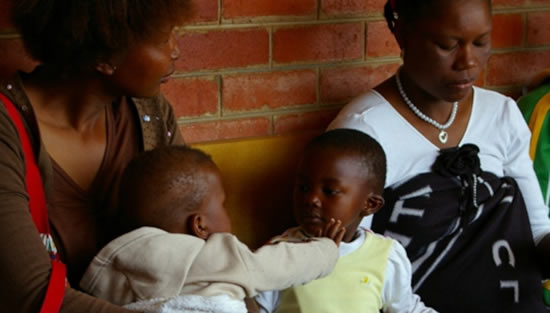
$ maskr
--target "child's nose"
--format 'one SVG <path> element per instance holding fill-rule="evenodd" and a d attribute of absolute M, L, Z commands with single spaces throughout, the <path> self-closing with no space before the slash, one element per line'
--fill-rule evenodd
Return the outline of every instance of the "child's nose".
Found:
<path fill-rule="evenodd" d="M 317 193 L 313 191 L 309 191 L 305 196 L 305 202 L 309 205 L 307 206 L 317 207 L 321 207 L 321 200 Z"/>

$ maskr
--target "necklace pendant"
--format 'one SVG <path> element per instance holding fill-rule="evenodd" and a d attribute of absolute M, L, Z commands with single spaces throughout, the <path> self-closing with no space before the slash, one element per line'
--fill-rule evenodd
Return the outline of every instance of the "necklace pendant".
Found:
<path fill-rule="evenodd" d="M 445 144 L 448 140 L 448 134 L 445 130 L 441 130 L 438 137 L 440 142 L 443 144 Z"/>

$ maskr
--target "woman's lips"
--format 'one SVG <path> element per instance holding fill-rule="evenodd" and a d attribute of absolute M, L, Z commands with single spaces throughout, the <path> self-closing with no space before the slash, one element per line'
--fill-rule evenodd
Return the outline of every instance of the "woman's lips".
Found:
<path fill-rule="evenodd" d="M 452 88 L 464 90 L 464 89 L 468 89 L 472 87 L 474 83 L 474 80 L 466 80 L 462 81 L 459 81 L 450 83 L 449 86 L 453 87 Z"/>

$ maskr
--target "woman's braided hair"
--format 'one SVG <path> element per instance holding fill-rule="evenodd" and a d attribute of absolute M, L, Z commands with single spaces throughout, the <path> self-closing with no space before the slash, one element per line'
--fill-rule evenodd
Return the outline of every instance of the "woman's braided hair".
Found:
<path fill-rule="evenodd" d="M 388 0 L 384 7 L 384 15 L 390 30 L 393 34 L 398 19 L 408 24 L 411 24 L 433 13 L 436 6 L 444 6 L 451 1 L 457 1 L 455 0 Z M 486 1 L 491 5 L 491 0 Z"/>
<path fill-rule="evenodd" d="M 384 15 L 390 30 L 393 34 L 398 19 L 404 21 L 408 23 L 413 22 L 418 19 L 424 16 L 433 5 L 447 0 L 388 0 L 384 7 Z"/>

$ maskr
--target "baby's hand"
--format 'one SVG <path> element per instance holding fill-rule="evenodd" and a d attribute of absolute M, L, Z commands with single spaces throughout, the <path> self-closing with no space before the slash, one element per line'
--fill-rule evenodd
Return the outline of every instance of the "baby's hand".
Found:
<path fill-rule="evenodd" d="M 339 245 L 346 231 L 346 229 L 340 225 L 342 224 L 340 220 L 336 220 L 332 217 L 325 225 L 323 229 L 318 231 L 317 237 L 326 237 L 331 239 L 337 244 L 335 245 Z"/>

